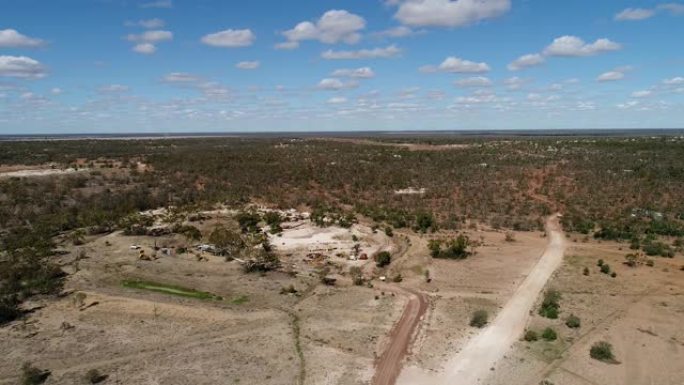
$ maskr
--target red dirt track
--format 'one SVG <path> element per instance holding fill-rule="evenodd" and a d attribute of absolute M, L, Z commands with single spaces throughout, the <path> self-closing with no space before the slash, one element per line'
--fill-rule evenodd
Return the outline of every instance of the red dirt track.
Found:
<path fill-rule="evenodd" d="M 409 300 L 400 319 L 395 325 L 391 331 L 389 336 L 390 344 L 377 361 L 375 374 L 372 380 L 372 385 L 394 385 L 401 371 L 403 361 L 409 350 L 412 341 L 423 316 L 426 312 L 428 307 L 427 295 L 403 288 L 400 293 L 409 294 Z"/>

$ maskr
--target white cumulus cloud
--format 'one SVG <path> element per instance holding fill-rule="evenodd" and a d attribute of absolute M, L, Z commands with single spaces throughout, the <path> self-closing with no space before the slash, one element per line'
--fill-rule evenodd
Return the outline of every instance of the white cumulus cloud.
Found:
<path fill-rule="evenodd" d="M 598 39 L 592 43 L 587 43 L 579 37 L 567 35 L 555 39 L 551 44 L 544 49 L 544 54 L 548 56 L 589 56 L 596 55 L 601 53 L 620 50 L 622 48 L 621 45 L 605 38 Z"/>
<path fill-rule="evenodd" d="M 236 30 L 232 29 L 225 30 L 203 36 L 201 40 L 204 44 L 216 47 L 229 48 L 235 48 L 251 46 L 256 39 L 256 35 L 249 29 Z"/>
<path fill-rule="evenodd" d="M 133 51 L 138 53 L 145 54 L 151 54 L 155 53 L 157 49 L 155 45 L 151 43 L 139 43 L 141 44 L 137 44 L 133 47 Z"/>
<path fill-rule="evenodd" d="M 516 71 L 535 66 L 539 65 L 544 63 L 545 59 L 542 55 L 538 54 L 528 54 L 520 57 L 515 60 L 509 64 L 508 64 L 507 68 L 512 71 Z"/>
<path fill-rule="evenodd" d="M 390 1 L 390 4 L 394 4 L 399 6 L 395 18 L 405 25 L 416 26 L 449 27 L 460 27 L 476 23 L 484 20 L 498 17 L 508 12 L 511 8 L 511 0 L 399 0 L 397 1 Z"/>
<path fill-rule="evenodd" d="M 6 29 L 4 30 L 0 30 L 0 48 L 33 48 L 42 46 L 46 44 L 44 40 L 36 38 L 32 38 L 24 35 L 13 29 Z"/>
<path fill-rule="evenodd" d="M 24 56 L 0 56 L 0 76 L 30 79 L 37 79 L 45 77 L 47 75 L 45 67 L 39 62 L 31 58 Z"/>
<path fill-rule="evenodd" d="M 364 18 L 344 10 L 331 10 L 326 12 L 315 22 L 308 21 L 300 22 L 293 28 L 282 33 L 288 41 L 284 43 L 280 43 L 280 48 L 290 49 L 298 47 L 299 43 L 306 40 L 316 40 L 326 44 L 333 44 L 341 42 L 349 44 L 356 44 L 362 37 L 360 32 L 365 28 L 366 22 Z"/>
<path fill-rule="evenodd" d="M 325 78 L 320 81 L 317 88 L 323 90 L 329 90 L 336 91 L 346 89 L 356 88 L 358 85 L 358 83 L 352 81 L 350 82 L 345 82 L 337 78 Z"/>
<path fill-rule="evenodd" d="M 481 62 L 475 62 L 455 57 L 448 57 L 438 66 L 434 66 L 430 65 L 421 67 L 419 72 L 430 73 L 438 72 L 459 73 L 482 73 L 489 72 L 491 69 L 487 63 Z"/>

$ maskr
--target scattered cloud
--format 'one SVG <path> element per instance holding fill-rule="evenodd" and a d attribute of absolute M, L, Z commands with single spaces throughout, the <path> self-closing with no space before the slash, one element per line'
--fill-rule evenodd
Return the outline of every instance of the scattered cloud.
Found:
<path fill-rule="evenodd" d="M 477 76 L 473 77 L 465 78 L 456 80 L 454 83 L 456 86 L 465 88 L 468 87 L 489 87 L 493 85 L 492 81 L 489 78 L 481 76 Z"/>
<path fill-rule="evenodd" d="M 154 1 L 146 2 L 140 4 L 139 7 L 142 8 L 167 8 L 165 9 L 173 8 L 173 4 L 172 0 L 158 0 Z"/>
<path fill-rule="evenodd" d="M 201 79 L 200 77 L 192 74 L 180 72 L 174 72 L 164 76 L 163 81 L 169 83 L 192 83 L 200 81 Z"/>
<path fill-rule="evenodd" d="M 529 80 L 525 79 L 516 76 L 504 80 L 504 82 L 503 82 L 507 89 L 513 91 L 521 89 L 525 84 L 529 82 Z"/>
<path fill-rule="evenodd" d="M 345 82 L 337 78 L 325 78 L 320 81 L 317 88 L 323 90 L 329 90 L 336 91 L 346 89 L 350 89 L 358 87 L 358 83 L 354 81 Z"/>
<path fill-rule="evenodd" d="M 679 85 L 684 85 L 684 77 L 676 77 L 672 78 L 663 80 L 663 84 L 668 86 Z"/>
<path fill-rule="evenodd" d="M 230 29 L 206 35 L 201 39 L 202 43 L 211 46 L 225 48 L 235 48 L 251 46 L 256 39 L 256 35 L 249 29 L 236 30 Z"/>
<path fill-rule="evenodd" d="M 327 103 L 330 104 L 342 104 L 347 103 L 347 98 L 343 97 L 333 97 L 329 99 L 328 99 Z"/>
<path fill-rule="evenodd" d="M 276 49 L 283 50 L 291 50 L 295 49 L 299 47 L 299 43 L 296 41 L 288 41 L 284 42 L 278 43 L 275 46 Z"/>
<path fill-rule="evenodd" d="M 607 52 L 620 50 L 622 47 L 621 45 L 605 38 L 598 39 L 592 43 L 587 43 L 579 37 L 567 35 L 555 39 L 551 44 L 544 49 L 543 53 L 547 56 L 563 56 L 570 57 L 591 56 Z"/>
<path fill-rule="evenodd" d="M 27 79 L 39 79 L 45 77 L 47 74 L 45 67 L 39 62 L 31 58 L 24 56 L 8 56 L 2 55 L 0 58 L 0 76 Z"/>
<path fill-rule="evenodd" d="M 242 61 L 238 63 L 237 63 L 235 67 L 239 69 L 246 70 L 254 70 L 259 68 L 261 64 L 259 61 Z"/>
<path fill-rule="evenodd" d="M 480 63 L 462 59 L 455 57 L 448 57 L 438 66 L 429 65 L 421 67 L 418 71 L 425 73 L 445 72 L 450 73 L 482 73 L 489 72 L 491 69 L 487 63 L 481 62 Z"/>
<path fill-rule="evenodd" d="M 124 24 L 129 27 L 141 27 L 147 29 L 157 29 L 164 28 L 165 24 L 164 20 L 157 18 L 153 18 L 151 19 L 147 19 L 135 21 L 128 21 Z"/>
<path fill-rule="evenodd" d="M 327 50 L 321 54 L 321 58 L 328 60 L 345 60 L 364 59 L 387 58 L 391 58 L 399 56 L 401 54 L 402 50 L 395 45 L 391 45 L 383 48 L 365 49 L 350 51 L 343 51 Z"/>
<path fill-rule="evenodd" d="M 649 90 L 640 90 L 642 91 L 638 91 L 632 92 L 631 97 L 636 98 L 644 98 L 649 97 L 653 95 L 653 91 Z"/>
<path fill-rule="evenodd" d="M 98 91 L 102 93 L 119 93 L 126 92 L 130 90 L 130 87 L 125 85 L 117 84 L 110 84 L 112 85 L 107 85 L 99 88 Z"/>
<path fill-rule="evenodd" d="M 128 41 L 136 43 L 133 48 L 133 51 L 142 54 L 151 54 L 155 53 L 157 49 L 156 44 L 166 41 L 169 41 L 173 39 L 173 33 L 165 30 L 149 30 L 151 31 L 146 31 L 140 34 L 130 34 L 125 37 Z"/>
<path fill-rule="evenodd" d="M 616 14 L 614 18 L 617 21 L 638 21 L 648 19 L 653 17 L 660 12 L 666 12 L 673 16 L 684 15 L 684 4 L 674 3 L 665 3 L 658 5 L 654 8 L 627 8 Z"/>
<path fill-rule="evenodd" d="M 676 3 L 663 3 L 665 4 L 661 4 L 656 8 L 659 10 L 664 10 L 669 12 L 673 15 L 684 15 L 684 4 Z"/>
<path fill-rule="evenodd" d="M 44 40 L 36 38 L 32 38 L 24 35 L 13 29 L 6 29 L 4 30 L 0 30 L 0 48 L 34 48 L 43 46 L 47 43 Z"/>
<path fill-rule="evenodd" d="M 616 81 L 624 79 L 625 75 L 624 72 L 616 71 L 608 71 L 598 76 L 596 80 L 599 82 L 605 82 Z"/>
<path fill-rule="evenodd" d="M 354 44 L 361 40 L 362 34 L 359 32 L 365 29 L 366 23 L 364 18 L 344 10 L 332 10 L 325 12 L 316 22 L 305 21 L 298 24 L 293 28 L 282 33 L 288 41 L 278 44 L 279 48 L 290 49 L 297 48 L 301 41 L 310 40 L 316 40 L 322 43 L 329 44 L 335 44 L 341 42 L 349 44 Z"/>
<path fill-rule="evenodd" d="M 330 76 L 337 77 L 346 77 L 353 78 L 366 79 L 375 77 L 375 72 L 369 67 L 362 67 L 355 69 L 339 69 L 334 71 Z"/>
<path fill-rule="evenodd" d="M 475 92 L 469 96 L 461 96 L 456 99 L 456 104 L 467 105 L 475 105 L 492 103 L 501 101 L 501 99 L 493 92 L 486 90 L 480 90 Z"/>
<path fill-rule="evenodd" d="M 545 63 L 545 58 L 540 54 L 528 54 L 520 57 L 515 60 L 508 65 L 507 68 L 512 71 L 516 71 L 535 66 Z"/>
<path fill-rule="evenodd" d="M 137 44 L 133 47 L 133 51 L 142 54 L 151 54 L 155 53 L 157 49 L 155 45 L 151 43 L 139 43 L 141 44 Z"/>
<path fill-rule="evenodd" d="M 195 90 L 201 92 L 205 98 L 213 100 L 222 100 L 222 101 L 231 97 L 231 92 L 229 88 L 216 82 L 207 80 L 198 75 L 182 72 L 174 72 L 166 75 L 161 79 L 162 82 L 171 85 Z"/>
<path fill-rule="evenodd" d="M 63 90 L 60 88 L 55 87 L 50 90 L 50 93 L 54 95 L 59 95 L 63 93 Z"/>
<path fill-rule="evenodd" d="M 394 17 L 403 24 L 411 26 L 450 27 L 450 28 L 467 26 L 481 21 L 498 17 L 508 12 L 511 8 L 511 0 L 391 0 L 387 4 L 399 6 Z"/>
<path fill-rule="evenodd" d="M 656 11 L 652 9 L 634 8 L 627 8 L 615 15 L 614 19 L 618 21 L 629 21 L 642 20 L 650 18 L 655 15 Z"/>
<path fill-rule="evenodd" d="M 420 33 L 406 26 L 398 26 L 391 28 L 385 30 L 373 33 L 373 36 L 381 38 L 400 38 L 414 35 Z"/>

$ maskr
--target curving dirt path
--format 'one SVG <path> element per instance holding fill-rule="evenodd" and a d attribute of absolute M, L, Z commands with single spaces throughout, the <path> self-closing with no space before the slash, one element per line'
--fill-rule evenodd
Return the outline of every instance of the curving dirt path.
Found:
<path fill-rule="evenodd" d="M 410 345 L 414 337 L 417 328 L 428 307 L 427 295 L 409 289 L 401 288 L 398 292 L 401 294 L 409 294 L 409 300 L 400 319 L 391 331 L 389 336 L 390 342 L 387 348 L 379 358 L 376 363 L 376 369 L 375 374 L 372 380 L 372 385 L 394 385 L 401 371 L 403 360 L 409 350 Z M 396 287 L 388 287 L 387 290 L 398 291 Z"/>
<path fill-rule="evenodd" d="M 445 374 L 439 379 L 428 384 L 472 385 L 485 380 L 492 368 L 503 357 L 510 347 L 523 333 L 531 310 L 537 298 L 554 271 L 561 265 L 565 248 L 565 240 L 558 221 L 558 216 L 547 219 L 547 230 L 549 242 L 543 254 L 538 262 L 527 277 L 518 288 L 512 297 L 490 325 L 483 329 L 481 333 L 469 341 L 465 347 L 447 364 Z"/>

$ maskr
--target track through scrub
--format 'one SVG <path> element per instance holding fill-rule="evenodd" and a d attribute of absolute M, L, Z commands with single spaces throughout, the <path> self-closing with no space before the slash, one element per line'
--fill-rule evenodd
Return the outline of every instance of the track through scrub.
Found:
<path fill-rule="evenodd" d="M 490 325 L 468 342 L 466 346 L 447 364 L 444 376 L 430 385 L 444 384 L 457 385 L 472 385 L 484 382 L 491 370 L 523 333 L 529 317 L 529 313 L 542 290 L 553 273 L 561 265 L 565 248 L 565 239 L 558 223 L 558 215 L 547 219 L 547 232 L 549 241 L 543 254 L 530 273 L 518 288 L 512 297 Z"/>
<path fill-rule="evenodd" d="M 442 372 L 437 374 L 415 371 L 403 374 L 399 380 L 399 385 L 479 385 L 486 384 L 491 371 L 523 333 L 531 310 L 550 277 L 562 263 L 565 247 L 565 239 L 559 224 L 558 214 L 547 219 L 546 225 L 548 240 L 546 248 L 538 261 L 507 303 L 492 322 L 466 343 L 463 349 L 453 354 L 451 358 L 447 360 Z"/>
<path fill-rule="evenodd" d="M 375 374 L 372 380 L 372 385 L 394 385 L 401 371 L 403 361 L 408 352 L 416 331 L 428 307 L 427 295 L 415 291 L 403 288 L 397 291 L 396 287 L 388 288 L 387 289 L 403 294 L 409 294 L 409 299 L 400 319 L 391 331 L 389 336 L 390 342 L 386 349 L 379 358 L 376 363 L 376 367 Z"/>

